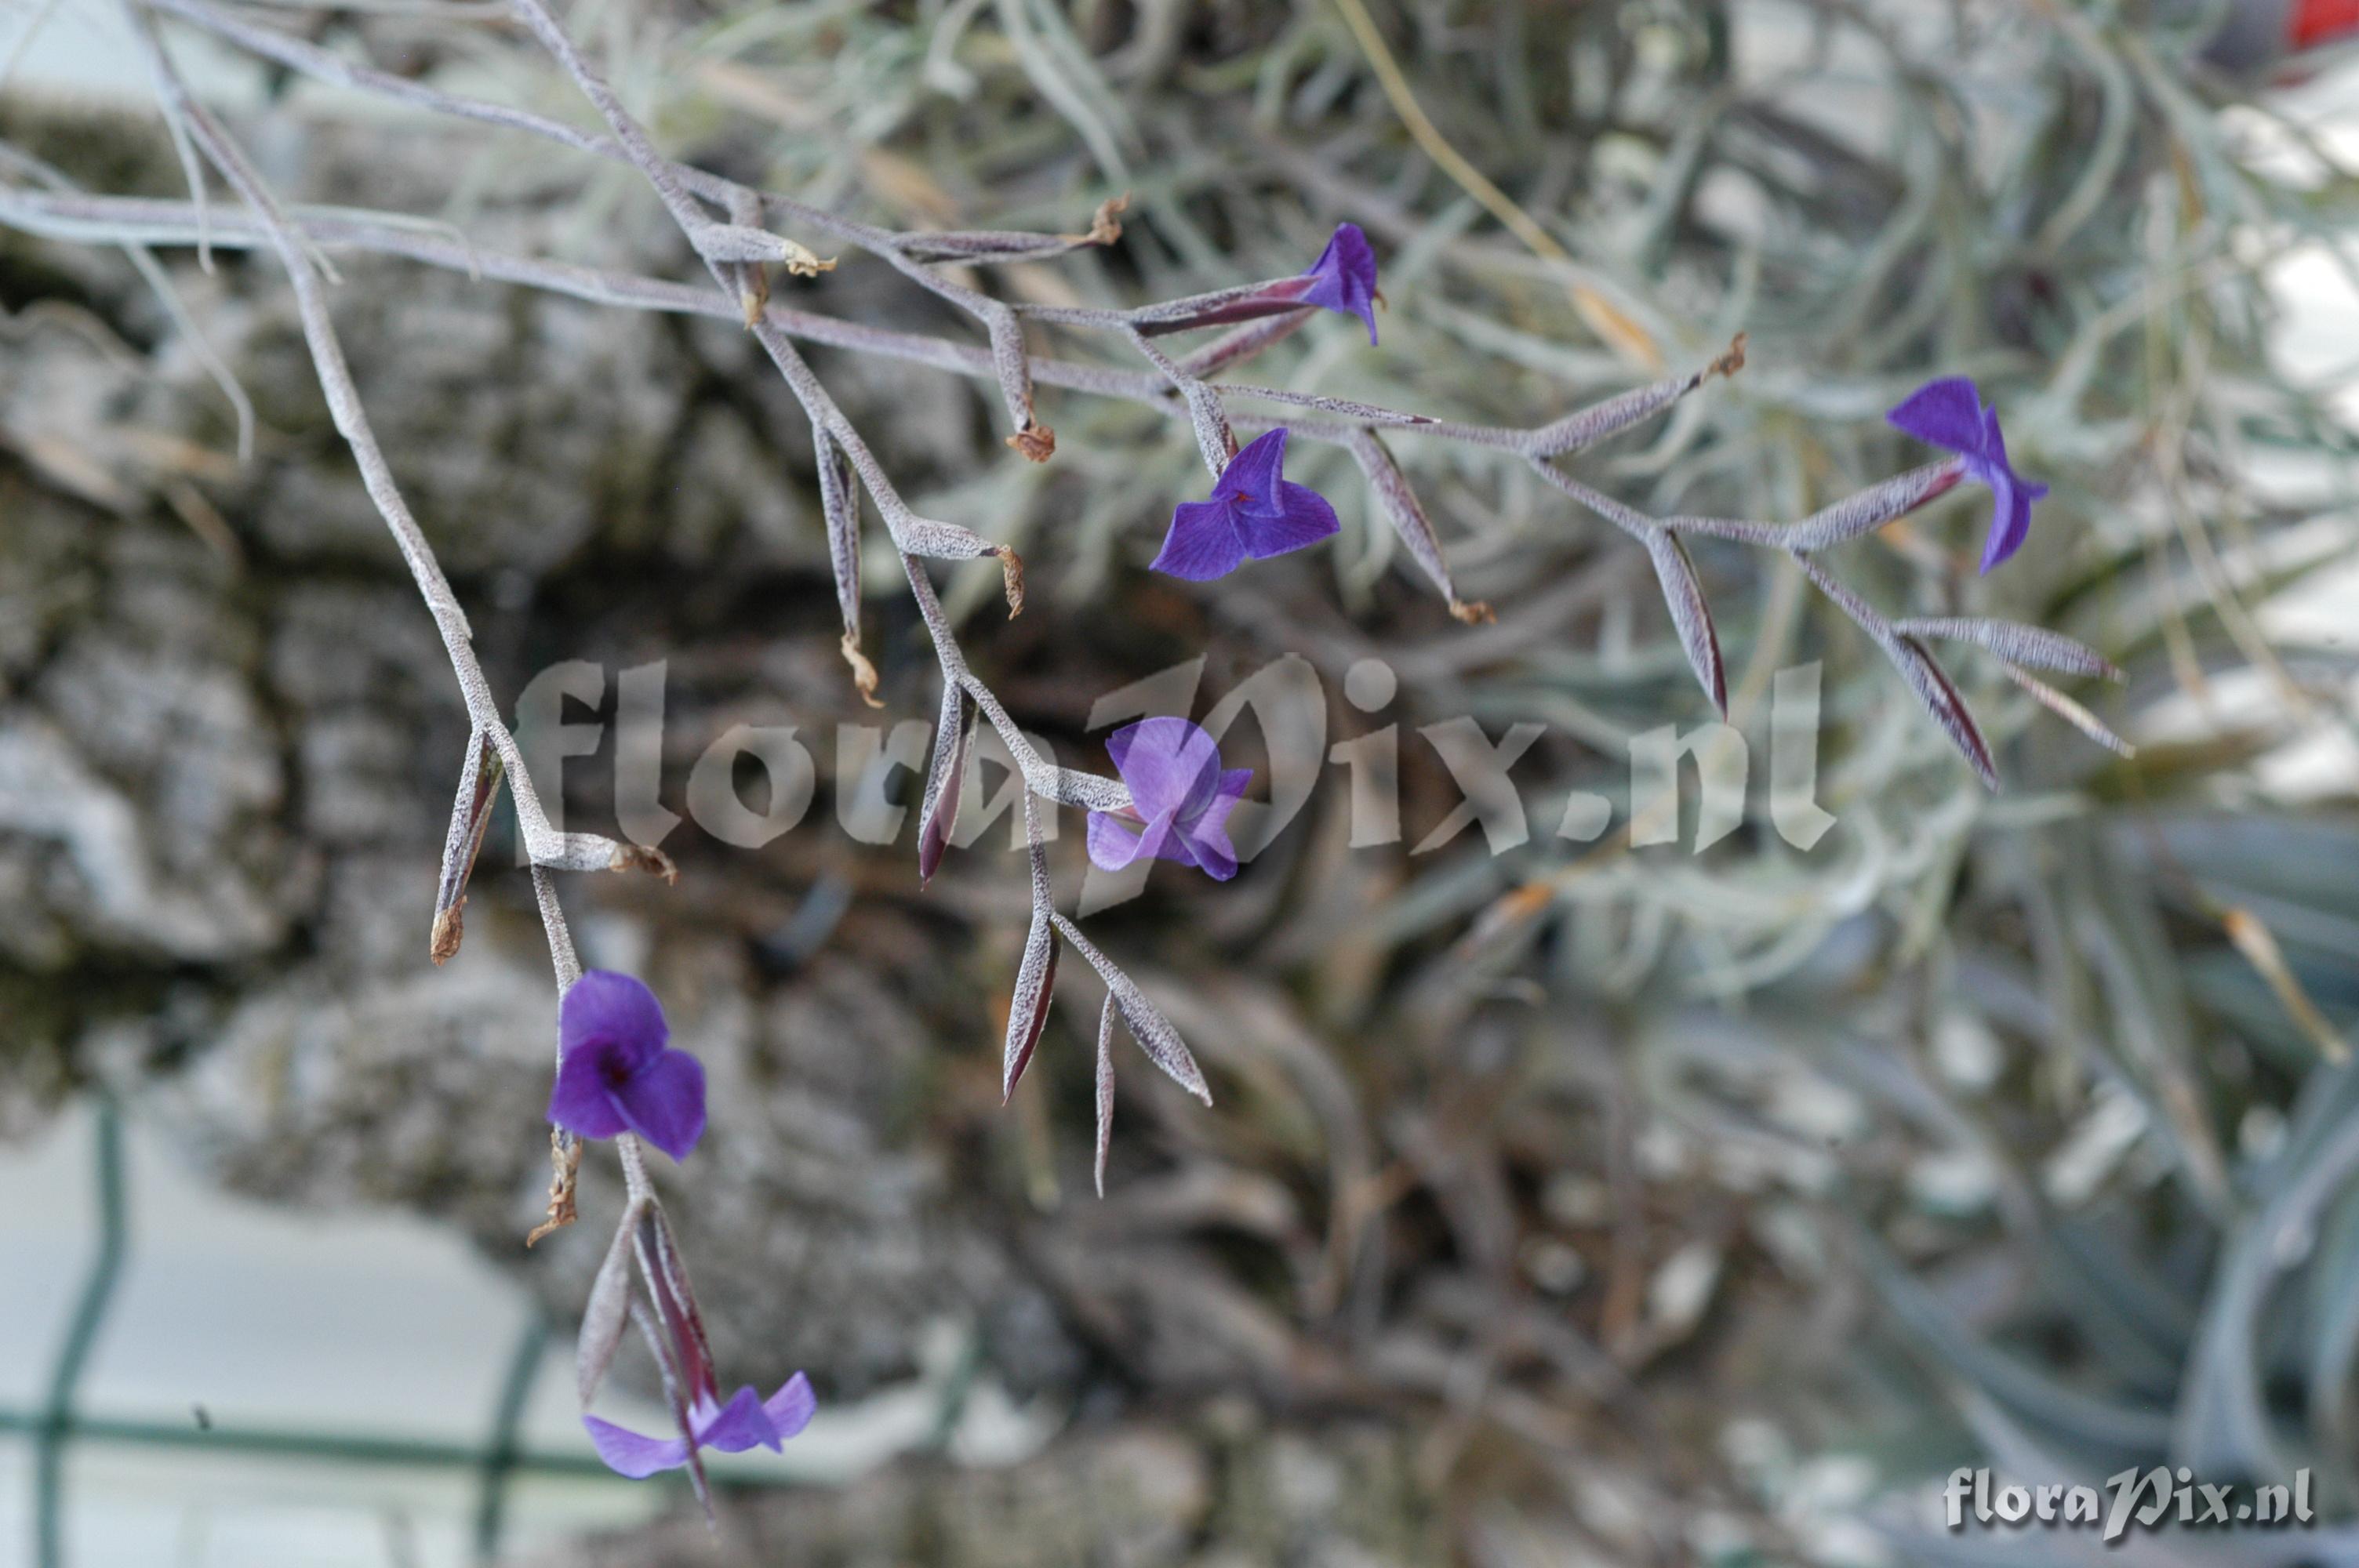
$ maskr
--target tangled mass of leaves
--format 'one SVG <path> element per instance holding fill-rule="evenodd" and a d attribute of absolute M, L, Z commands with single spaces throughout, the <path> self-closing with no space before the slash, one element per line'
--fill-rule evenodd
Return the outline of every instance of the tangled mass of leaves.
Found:
<path fill-rule="evenodd" d="M 2348 1449 L 2353 1320 L 2293 1304 L 2273 1235 L 2315 1233 L 2321 1303 L 2359 1258 L 2336 1001 L 2359 986 L 2331 938 L 2306 850 L 2220 851 L 2206 814 L 2240 800 L 2248 837 L 2274 816 L 2225 782 L 2341 699 L 2339 656 L 2271 641 L 2253 602 L 2348 551 L 2349 531 L 2311 528 L 2351 435 L 2270 361 L 2263 263 L 2341 221 L 2351 189 L 2210 71 L 2201 25 L 2043 8 L 2037 27 L 1919 6 L 1484 8 L 1383 26 L 1356 0 L 1256 14 L 1011 0 L 913 15 L 564 16 L 547 0 L 347 28 L 200 0 L 124 0 L 187 185 L 177 197 L 92 189 L 89 174 L 0 141 L 0 224 L 54 243 L 119 247 L 191 346 L 205 331 L 159 252 L 273 257 L 336 427 L 436 624 L 470 719 L 428 946 L 451 959 L 495 803 L 508 796 L 560 993 L 547 1234 L 576 1220 L 583 1141 L 613 1143 L 622 1209 L 582 1308 L 578 1396 L 601 1457 L 628 1476 L 685 1468 L 710 1506 L 701 1452 L 777 1448 L 812 1418 L 810 1381 L 723 1395 L 705 1316 L 643 1145 L 684 1163 L 670 1204 L 693 1205 L 708 1075 L 639 979 L 581 966 L 554 873 L 676 870 L 657 847 L 557 825 L 339 339 L 338 294 L 387 264 L 743 328 L 804 420 L 851 687 L 880 702 L 862 518 L 872 508 L 937 668 L 939 706 L 915 827 L 919 886 L 943 871 L 984 730 L 1019 782 L 1027 918 L 1004 988 L 1003 1102 L 1036 1060 L 1066 951 L 1097 977 L 1093 1183 L 1108 1192 L 1117 1020 L 1165 1076 L 1206 1106 L 1225 1072 L 1266 1135 L 1155 1128 L 1180 1164 L 1268 1165 L 1273 1221 L 1225 1219 L 1284 1258 L 1274 1400 L 1413 1399 L 1459 1422 L 1445 1473 L 1495 1427 L 1531 1474 L 1479 1486 L 1588 1534 L 1680 1535 L 1670 1521 L 1601 1526 L 1565 1467 L 1605 1454 L 1573 1411 L 1631 1418 L 1611 1466 L 1637 1495 L 1704 1499 L 1765 1548 L 1841 1552 L 1787 1474 L 1674 1428 L 1643 1381 L 1725 1295 L 1770 1339 L 1865 1293 L 1905 1356 L 1844 1370 L 1843 1421 L 1800 1422 L 1780 1443 L 1836 1444 L 1938 1407 L 1956 1424 L 1880 1479 L 1980 1446 L 2073 1473 L 2168 1455 L 2247 1474 L 2285 1465 L 2284 1431 Z M 1828 668 L 1832 837 L 1800 854 L 1759 833 L 1691 857 L 1641 836 L 1346 864 L 1333 812 L 1269 835 L 1214 719 L 1158 712 L 1104 739 L 1112 773 L 1060 766 L 962 644 L 990 645 L 972 580 L 928 563 L 988 562 L 1012 617 L 1027 599 L 1060 560 L 1052 618 L 1097 592 L 1162 596 L 1179 658 L 1386 659 L 1419 717 L 1549 718 L 1574 738 L 1538 754 L 1556 794 L 1606 780 L 1631 736 L 1693 706 L 1740 726 L 1790 665 Z M 300 201 L 181 73 L 193 43 L 536 150 L 535 174 L 669 223 L 702 277 L 491 245 L 408 214 Z M 1005 454 L 965 486 L 964 523 L 921 514 L 805 349 L 991 387 Z M 1111 872 L 1162 859 L 1233 886 L 1180 893 L 1190 914 L 1125 933 L 1160 973 L 1137 979 L 1060 909 L 1046 817 L 1082 810 L 1088 861 Z M 2040 673 L 2123 681 L 2129 730 L 2245 671 L 2275 687 L 2283 714 L 2145 752 Z M 1093 211 L 1072 232 L 888 221 L 931 153 L 959 188 L 1009 182 L 1002 210 Z M 588 1413 L 634 1326 L 661 1377 L 675 1430 L 646 1436 Z M 932 302 L 923 330 L 832 308 L 844 277 L 873 265 Z M 1213 973 L 1256 927 L 1264 989 L 1175 1003 L 1172 974 Z M 772 146 L 712 131 L 702 94 L 787 122 Z M 247 452 L 255 418 L 234 371 L 194 345 Z M 839 75 L 829 107 L 781 106 L 815 59 Z M 874 83 L 894 84 L 853 132 L 817 134 Z M 1799 106 L 1816 92 L 1865 127 L 1839 135 Z M 2278 1400 L 2274 1359 L 2315 1369 L 2302 1398 Z M 1642 428 L 1654 445 L 1624 457 L 1567 461 Z M 1534 422 L 1568 383 L 1605 396 Z M 1430 600 L 1386 577 L 1403 549 Z"/>

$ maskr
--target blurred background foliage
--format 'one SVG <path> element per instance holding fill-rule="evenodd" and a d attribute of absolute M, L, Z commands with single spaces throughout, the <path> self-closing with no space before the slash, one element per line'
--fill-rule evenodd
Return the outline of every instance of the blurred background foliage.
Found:
<path fill-rule="evenodd" d="M 1894 613 L 1994 612 L 2094 643 L 2129 673 L 2077 696 L 2139 748 L 2118 759 L 2037 706 L 1972 649 L 1950 663 L 2000 756 L 1987 795 L 1864 639 L 1784 562 L 1732 545 L 1695 552 L 1728 654 L 1732 719 L 1758 741 L 1774 673 L 1824 662 L 1821 796 L 1837 826 L 1808 853 L 1767 823 L 1765 746 L 1739 833 L 1705 851 L 1551 837 L 1575 789 L 1627 799 L 1627 741 L 1708 719 L 1640 552 L 1500 453 L 1394 442 L 1495 625 L 1451 622 L 1337 453 L 1303 451 L 1290 476 L 1335 502 L 1343 532 L 1200 591 L 1144 572 L 1173 499 L 1197 489 L 1190 442 L 1150 411 L 1045 393 L 1055 460 L 999 447 L 990 389 L 819 351 L 848 410 L 930 513 L 1016 544 L 1034 607 L 1013 623 L 994 575 L 957 576 L 970 656 L 1068 765 L 1101 766 L 1091 704 L 1202 654 L 1198 711 L 1281 654 L 1310 661 L 1327 691 L 1331 734 L 1402 725 L 1405 844 L 1347 848 L 1346 792 L 1332 778 L 1238 882 L 1158 874 L 1146 899 L 1099 917 L 1100 942 L 1136 966 L 1212 1073 L 1210 1113 L 1125 1070 L 1108 1199 L 1088 1198 L 1091 990 L 1062 997 L 1031 1083 L 998 1105 L 997 1038 L 1021 940 L 1021 861 L 995 832 L 921 894 L 904 844 L 867 849 L 821 819 L 757 854 L 677 830 L 679 887 L 575 880 L 591 961 L 647 975 L 723 1087 L 710 1155 L 674 1202 L 724 1360 L 846 1399 L 908 1371 L 929 1325 L 956 1325 L 974 1367 L 1049 1413 L 1044 1446 L 988 1474 L 917 1454 L 844 1490 L 746 1501 L 717 1547 L 700 1524 L 611 1543 L 612 1561 L 1467 1563 L 2081 1560 L 2090 1543 L 1934 1529 L 1928 1484 L 1955 1464 L 2093 1483 L 2130 1465 L 2190 1465 L 2214 1481 L 2316 1468 L 2317 1531 L 2133 1542 L 2132 1563 L 2354 1561 L 2359 1083 L 2343 1041 L 2359 1008 L 2351 722 L 2354 445 L 2336 376 L 2299 373 L 2272 283 L 2295 265 L 2343 269 L 2356 186 L 2286 102 L 2200 53 L 2228 6 L 2026 3 L 951 0 L 947 5 L 584 0 L 571 25 L 675 155 L 899 227 L 1071 228 L 1128 192 L 1122 244 L 994 278 L 1012 297 L 1119 304 L 1299 270 L 1338 220 L 1375 239 L 1383 347 L 1321 320 L 1246 377 L 1442 416 L 1528 425 L 1750 339 L 1749 363 L 1667 417 L 1578 461 L 1604 489 L 1658 513 L 1785 518 L 1919 461 L 1881 412 L 1929 374 L 1971 373 L 2006 417 L 2017 465 L 2052 483 L 2028 546 L 2004 572 L 1975 575 L 1977 490 L 1843 548 L 1846 579 Z M 580 1301 L 595 1239 L 527 1256 L 549 1001 L 525 881 L 489 849 L 460 962 L 424 963 L 435 854 L 463 715 L 392 553 L 336 447 L 269 266 L 227 256 L 210 278 L 173 259 L 206 332 L 252 387 L 266 431 L 249 467 L 184 340 L 113 254 L 0 237 L 0 1003 L 10 1033 L 0 1111 L 15 1132 L 98 1080 L 178 1128 L 240 1186 L 299 1204 L 406 1203 L 464 1226 L 563 1314 Z M 862 712 L 830 631 L 830 587 L 800 419 L 737 335 L 352 256 L 337 306 L 364 395 L 506 695 L 566 657 L 668 667 L 664 798 L 737 722 L 794 721 L 821 736 Z M 693 269 L 635 174 L 257 73 L 240 123 L 284 190 L 410 213 L 485 241 L 679 277 Z M 580 106 L 496 6 L 264 7 L 275 23 L 407 73 L 581 120 Z M 1504 856 L 1470 835 L 1408 854 L 1457 794 L 1414 726 L 1468 714 L 1549 728 L 1517 769 L 1533 841 Z M 0 129 L 86 186 L 178 195 L 158 126 L 30 93 L 0 103 Z M 886 558 L 870 563 L 872 643 L 892 720 L 931 712 L 931 663 Z M 962 340 L 972 329 L 855 255 L 790 302 Z M 614 819 L 609 740 L 566 798 L 584 826 Z M 1341 700 L 1343 672 L 1376 657 L 1399 693 L 1372 716 Z M 1080 876 L 1078 822 L 1059 847 L 1060 886 Z"/>

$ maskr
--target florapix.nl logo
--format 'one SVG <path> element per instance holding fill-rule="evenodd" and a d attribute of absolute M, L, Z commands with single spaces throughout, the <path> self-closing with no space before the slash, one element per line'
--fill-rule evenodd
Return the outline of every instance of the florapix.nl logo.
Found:
<path fill-rule="evenodd" d="M 1960 1468 L 1950 1473 L 1941 1494 L 1944 1527 L 1952 1532 L 2030 1526 L 2093 1530 L 2106 1543 L 2119 1542 L 2130 1530 L 2307 1528 L 2314 1522 L 2310 1469 L 2296 1469 L 2289 1482 L 2252 1486 L 2200 1481 L 2187 1466 L 2122 1470 L 2100 1485 L 2071 1482 L 2026 1483 L 1994 1477 L 1988 1468 Z"/>
<path fill-rule="evenodd" d="M 1679 844 L 1686 777 L 1696 779 L 1690 852 L 1711 849 L 1756 812 L 1787 844 L 1809 851 L 1836 822 L 1818 800 L 1821 669 L 1816 661 L 1777 671 L 1751 724 L 1663 725 L 1622 736 L 1625 810 L 1602 790 L 1529 790 L 1516 774 L 1551 727 L 1535 719 L 1497 722 L 1465 714 L 1410 723 L 1394 716 L 1400 683 L 1392 666 L 1373 657 L 1351 665 L 1333 693 L 1309 659 L 1288 654 L 1269 662 L 1212 700 L 1198 721 L 1218 741 L 1248 725 L 1266 767 L 1228 821 L 1238 859 L 1248 863 L 1294 822 L 1321 787 L 1343 791 L 1352 849 L 1409 845 L 1411 855 L 1431 854 L 1474 832 L 1492 856 L 1520 849 L 1543 835 L 1577 843 L 1599 840 L 1621 819 L 1634 849 Z M 515 734 L 553 824 L 561 829 L 564 773 L 604 753 L 612 769 L 614 810 L 623 838 L 652 850 L 688 824 L 719 843 L 756 850 L 799 828 L 825 825 L 861 844 L 890 845 L 909 830 L 909 784 L 923 777 L 935 727 L 926 721 L 732 724 L 698 752 L 676 804 L 664 799 L 667 663 L 658 660 L 616 670 L 580 659 L 546 667 L 518 695 Z M 975 847 L 1005 819 L 1009 848 L 1025 847 L 1024 777 L 1005 737 L 991 724 L 979 724 L 967 749 L 953 847 Z M 1150 715 L 1189 715 L 1201 705 L 1205 660 L 1196 657 L 1107 693 L 1092 704 L 1085 727 L 1094 734 Z M 1457 797 L 1430 823 L 1405 822 L 1402 773 L 1410 748 L 1424 748 Z M 1081 897 L 1084 914 L 1136 895 L 1147 875 L 1145 864 L 1116 873 L 1092 866 Z M 1049 738 L 1022 730 L 1018 738 L 1057 766 L 1074 764 Z M 821 778 L 829 781 L 832 822 L 811 822 Z M 1059 813 L 1040 810 L 1036 831 L 1044 841 L 1059 838 Z"/>

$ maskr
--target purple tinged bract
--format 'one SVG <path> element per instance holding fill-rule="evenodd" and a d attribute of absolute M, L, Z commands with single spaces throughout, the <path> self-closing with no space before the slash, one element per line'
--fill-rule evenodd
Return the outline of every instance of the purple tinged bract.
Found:
<path fill-rule="evenodd" d="M 1360 317 L 1367 325 L 1372 347 L 1378 340 L 1374 307 L 1376 292 L 1376 264 L 1373 249 L 1364 232 L 1355 223 L 1340 222 L 1320 257 L 1301 276 L 1310 280 L 1310 287 L 1299 296 L 1302 302 Z"/>
<path fill-rule="evenodd" d="M 1239 866 L 1227 833 L 1226 819 L 1252 778 L 1252 769 L 1223 770 L 1217 744 L 1204 730 L 1184 719 L 1157 716 L 1129 725 L 1108 738 L 1107 749 L 1133 799 L 1131 814 L 1090 813 L 1086 842 L 1092 861 L 1103 870 L 1119 871 L 1147 856 L 1194 865 L 1216 880 L 1229 880 Z"/>
<path fill-rule="evenodd" d="M 547 1108 L 550 1121 L 584 1138 L 610 1138 L 630 1130 L 678 1160 L 687 1158 L 706 1126 L 705 1080 L 701 1064 L 687 1052 L 667 1047 L 668 1031 L 660 1005 L 648 988 L 634 977 L 611 971 L 589 971 L 566 991 L 560 1005 L 561 1058 Z"/>
<path fill-rule="evenodd" d="M 1987 485 L 1994 497 L 1994 510 L 1980 568 L 1985 574 L 2015 554 L 2027 537 L 2032 503 L 2048 494 L 2048 485 L 2020 477 L 2012 468 L 1995 408 L 1984 406 L 1971 379 L 1951 376 L 1929 383 L 1886 414 L 1890 425 L 1919 439 L 1960 454 L 1967 475 Z"/>
<path fill-rule="evenodd" d="M 1337 533 L 1339 525 L 1333 508 L 1314 491 L 1282 479 L 1282 467 L 1288 431 L 1279 427 L 1251 441 L 1231 459 L 1205 503 L 1179 503 L 1153 569 L 1190 580 L 1208 580 L 1224 575 L 1248 558 L 1262 559 L 1301 548 Z"/>
<path fill-rule="evenodd" d="M 799 1372 L 765 1401 L 753 1386 L 741 1386 L 725 1405 L 702 1390 L 697 1391 L 689 1411 L 697 1447 L 735 1454 L 760 1445 L 778 1453 L 784 1441 L 802 1432 L 815 1412 L 815 1398 L 807 1379 Z M 629 1478 L 641 1478 L 688 1464 L 690 1444 L 679 1435 L 658 1439 L 586 1414 L 582 1422 L 602 1460 L 613 1470 Z"/>

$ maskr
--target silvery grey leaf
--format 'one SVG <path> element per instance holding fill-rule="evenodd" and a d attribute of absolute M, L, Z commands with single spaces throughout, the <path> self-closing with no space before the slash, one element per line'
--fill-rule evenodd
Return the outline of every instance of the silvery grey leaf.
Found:
<path fill-rule="evenodd" d="M 1912 637 L 1889 631 L 1877 641 L 1920 701 L 1991 790 L 1998 789 L 1998 776 L 1990 750 L 1962 697 L 1929 652 Z"/>
<path fill-rule="evenodd" d="M 1414 427 L 1439 423 L 1431 417 L 1329 395 L 1279 388 L 1221 383 L 1212 389 L 1220 394 L 1310 408 L 1364 424 L 1391 427 Z"/>
<path fill-rule="evenodd" d="M 1665 601 L 1693 670 L 1717 712 L 1726 716 L 1726 694 L 1724 667 L 1712 618 L 1690 559 L 1674 535 L 1657 527 L 1647 534 L 1644 539 L 1664 592 Z"/>
<path fill-rule="evenodd" d="M 1158 336 L 1205 327 L 1254 320 L 1302 308 L 1299 299 L 1269 293 L 1272 288 L 1294 283 L 1294 279 L 1283 279 L 1234 287 L 1145 306 L 1125 313 L 1125 320 L 1147 336 Z"/>
<path fill-rule="evenodd" d="M 848 636 L 857 644 L 862 594 L 857 481 L 850 458 L 816 420 L 812 431 L 821 494 L 839 607 Z"/>
<path fill-rule="evenodd" d="M 1091 811 L 1119 812 L 1129 808 L 1133 804 L 1128 789 L 1119 780 L 1079 770 L 1053 767 L 1033 787 L 1054 803 Z"/>
<path fill-rule="evenodd" d="M 1233 330 L 1191 353 L 1179 362 L 1188 374 L 1208 378 L 1224 367 L 1249 360 L 1296 333 L 1316 314 L 1316 307 L 1299 306 L 1288 313 L 1256 320 Z"/>
<path fill-rule="evenodd" d="M 1089 231 L 1076 235 L 1001 231 L 966 231 L 903 235 L 898 243 L 903 254 L 910 260 L 927 263 L 951 261 L 1004 262 L 1045 259 L 1083 248 L 1109 246 L 1120 238 L 1123 227 L 1118 216 L 1128 206 L 1128 196 L 1117 196 L 1102 203 L 1094 212 Z"/>
<path fill-rule="evenodd" d="M 2125 673 L 2090 647 L 2071 638 L 2045 629 L 1995 619 L 1973 617 L 1936 617 L 1904 620 L 1897 623 L 1897 630 L 1911 636 L 1965 642 L 1985 649 L 2009 664 L 2085 676 L 2100 676 L 2118 682 Z"/>
<path fill-rule="evenodd" d="M 705 1513 L 709 1525 L 713 1517 L 709 1486 L 701 1461 L 697 1436 L 690 1417 L 690 1401 L 684 1391 L 679 1372 L 652 1314 L 641 1303 L 633 1302 L 629 1315 L 657 1363 L 667 1406 L 686 1449 L 687 1464 L 692 1489 Z"/>
<path fill-rule="evenodd" d="M 1053 892 L 1038 818 L 1037 797 L 1027 791 L 1022 801 L 1027 838 L 1032 920 L 1010 1003 L 1003 1073 L 1003 1100 L 1008 1098 L 1031 1058 L 1049 1011 L 1058 959 Z"/>
<path fill-rule="evenodd" d="M 1103 1195 L 1114 1100 L 1115 1080 L 1111 1051 L 1115 1015 L 1115 1005 L 1111 990 L 1102 1007 L 1097 1043 L 1095 1072 L 1096 1128 L 1094 1159 L 1094 1179 L 1096 1194 L 1102 1199 Z"/>
<path fill-rule="evenodd" d="M 969 732 L 964 695 L 958 686 L 946 680 L 922 810 L 918 855 L 921 886 L 930 881 L 948 847 L 960 806 Z"/>
<path fill-rule="evenodd" d="M 1695 389 L 1704 378 L 1701 372 L 1636 389 L 1575 412 L 1548 425 L 1533 427 L 1517 446 L 1528 455 L 1549 457 L 1573 453 L 1641 421 Z"/>
<path fill-rule="evenodd" d="M 577 1343 L 577 1389 L 580 1406 L 587 1410 L 613 1363 L 630 1314 L 632 1239 L 639 1220 L 638 1206 L 626 1207 L 588 1294 Z"/>
<path fill-rule="evenodd" d="M 1374 431 L 1364 427 L 1353 432 L 1348 445 L 1378 503 L 1412 556 L 1454 607 L 1460 601 L 1442 551 L 1427 513 L 1387 447 Z"/>
<path fill-rule="evenodd" d="M 672 1338 L 681 1376 L 691 1394 L 718 1395 L 716 1367 L 693 1291 L 659 1202 L 647 1204 L 636 1251 L 640 1271 L 657 1312 Z"/>
<path fill-rule="evenodd" d="M 1951 459 L 1907 471 L 1858 492 L 1810 515 L 1777 536 L 1780 544 L 1796 551 L 1816 551 L 1872 532 L 1954 487 L 1963 475 L 1962 460 Z"/>
<path fill-rule="evenodd" d="M 2013 663 L 2003 659 L 2000 664 L 2007 676 L 2042 705 L 2101 745 L 2125 758 L 2135 757 L 2136 748 L 2119 737 L 2082 705 L 2034 676 Z"/>
<path fill-rule="evenodd" d="M 1011 999 L 1003 1066 L 1003 1101 L 1008 1099 L 1031 1060 L 1049 1011 L 1058 961 L 1058 950 L 1052 911 L 1043 905 L 1035 909 Z"/>
<path fill-rule="evenodd" d="M 504 763 L 482 729 L 473 730 L 447 832 L 429 943 L 429 959 L 439 967 L 457 953 L 462 939 L 466 889 L 504 775 Z"/>
<path fill-rule="evenodd" d="M 985 318 L 994 370 L 1016 430 L 1006 444 L 1034 462 L 1046 462 L 1055 450 L 1054 431 L 1035 419 L 1033 386 L 1027 352 L 1020 322 L 1015 314 L 994 302 Z"/>
<path fill-rule="evenodd" d="M 1212 1102 L 1209 1087 L 1195 1060 L 1173 1025 L 1126 975 L 1093 945 L 1069 918 L 1057 914 L 1056 926 L 1108 986 L 1109 996 L 1144 1053 L 1168 1076 L 1207 1106 Z"/>
<path fill-rule="evenodd" d="M 923 557 L 943 559 L 974 559 L 1001 554 L 1002 547 L 959 525 L 919 517 L 905 524 L 898 543 L 905 552 Z"/>

